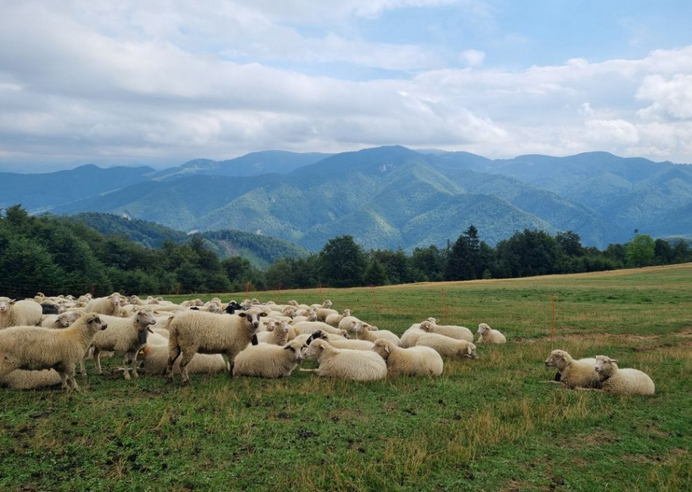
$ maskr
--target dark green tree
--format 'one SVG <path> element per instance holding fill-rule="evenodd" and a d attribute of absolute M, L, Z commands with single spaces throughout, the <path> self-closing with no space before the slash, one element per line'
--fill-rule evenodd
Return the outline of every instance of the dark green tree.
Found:
<path fill-rule="evenodd" d="M 350 287 L 363 285 L 363 276 L 366 265 L 366 257 L 361 247 L 354 241 L 352 236 L 345 235 L 329 240 L 325 245 L 319 254 L 319 271 L 320 279 L 325 285 L 335 287 Z"/>
<path fill-rule="evenodd" d="M 635 267 L 643 267 L 651 264 L 655 255 L 655 244 L 651 236 L 644 234 L 638 234 L 626 245 L 626 254 L 628 264 Z"/>
<path fill-rule="evenodd" d="M 365 270 L 364 275 L 364 281 L 367 285 L 378 286 L 383 285 L 387 283 L 387 277 L 385 269 L 381 263 L 376 259 L 372 259 L 368 264 Z"/>

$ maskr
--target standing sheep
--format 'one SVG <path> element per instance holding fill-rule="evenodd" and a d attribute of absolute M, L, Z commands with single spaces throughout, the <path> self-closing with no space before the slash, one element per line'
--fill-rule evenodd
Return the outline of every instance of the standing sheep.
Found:
<path fill-rule="evenodd" d="M 106 329 L 107 325 L 101 321 L 98 314 L 88 314 L 78 320 L 68 328 L 61 330 L 29 326 L 21 326 L 9 328 L 0 331 L 0 377 L 4 376 L 17 369 L 32 370 L 55 369 L 60 375 L 63 388 L 67 388 L 69 384 L 75 391 L 79 389 L 75 379 L 75 366 L 82 358 L 88 349 L 95 334 L 101 330 Z"/>
<path fill-rule="evenodd" d="M 545 367 L 555 367 L 559 370 L 560 377 L 559 381 L 570 388 L 589 388 L 600 387 L 600 381 L 598 373 L 594 370 L 594 364 L 590 362 L 594 359 L 574 360 L 565 350 L 553 350 L 545 362 Z"/>
<path fill-rule="evenodd" d="M 636 369 L 628 368 L 618 368 L 616 359 L 612 359 L 606 356 L 596 356 L 595 372 L 599 375 L 602 390 L 608 392 L 623 395 L 627 394 L 650 395 L 655 394 L 655 386 L 653 380 L 645 373 Z"/>
<path fill-rule="evenodd" d="M 477 333 L 479 336 L 477 343 L 483 343 L 502 344 L 506 343 L 506 337 L 502 333 L 497 330 L 490 328 L 490 326 L 485 323 L 480 323 L 478 327 Z"/>
<path fill-rule="evenodd" d="M 443 335 L 432 333 L 428 333 L 417 338 L 417 346 L 425 346 L 435 349 L 441 356 L 477 358 L 476 346 L 472 343 L 465 340 L 459 340 Z"/>
<path fill-rule="evenodd" d="M 439 353 L 432 348 L 424 346 L 417 346 L 405 349 L 398 347 L 389 341 L 382 339 L 375 341 L 373 350 L 386 361 L 388 377 L 407 376 L 429 376 L 433 375 L 438 376 L 442 374 L 443 370 L 443 360 Z"/>
<path fill-rule="evenodd" d="M 299 340 L 295 340 L 283 346 L 280 346 L 266 343 L 260 343 L 254 346 L 250 346 L 240 352 L 235 358 L 234 362 L 233 375 L 252 376 L 273 379 L 290 376 L 293 371 L 302 360 L 302 354 L 303 342 Z"/>
<path fill-rule="evenodd" d="M 318 360 L 319 366 L 314 372 L 320 376 L 333 377 L 343 379 L 359 381 L 370 381 L 384 379 L 387 374 L 387 366 L 383 358 L 374 352 L 370 351 L 343 349 L 334 348 L 326 340 L 317 339 L 312 341 L 304 351 L 304 358 Z"/>
<path fill-rule="evenodd" d="M 106 297 L 92 299 L 86 306 L 85 311 L 89 313 L 95 313 L 116 316 L 120 315 L 121 304 L 122 296 L 116 292 Z"/>
<path fill-rule="evenodd" d="M 0 297 L 0 329 L 16 326 L 38 326 L 41 322 L 42 314 L 42 308 L 40 304 L 32 300 L 26 300 L 16 301 L 6 297 Z"/>
<path fill-rule="evenodd" d="M 257 333 L 257 339 L 259 343 L 266 343 L 279 346 L 282 346 L 286 344 L 288 340 L 290 327 L 287 321 L 281 321 L 277 326 L 276 322 L 271 321 L 267 326 L 267 331 Z"/>
<path fill-rule="evenodd" d="M 232 375 L 233 361 L 236 355 L 250 343 L 260 325 L 260 317 L 267 316 L 254 308 L 236 315 L 219 315 L 208 313 L 191 311 L 178 314 L 171 322 L 169 326 L 170 333 L 168 366 L 166 375 L 172 382 L 173 378 L 172 370 L 175 360 L 182 354 L 180 365 L 180 371 L 184 383 L 189 383 L 189 376 L 186 368 L 195 353 L 214 354 L 218 353 L 227 355 L 229 363 L 229 371 Z"/>

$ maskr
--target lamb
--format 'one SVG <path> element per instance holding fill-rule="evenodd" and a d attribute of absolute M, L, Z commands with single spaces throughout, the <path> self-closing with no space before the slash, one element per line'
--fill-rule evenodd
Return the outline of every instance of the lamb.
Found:
<path fill-rule="evenodd" d="M 502 333 L 497 330 L 490 328 L 490 326 L 485 323 L 480 323 L 478 327 L 477 333 L 479 336 L 477 343 L 483 343 L 502 344 L 506 343 L 506 337 Z"/>
<path fill-rule="evenodd" d="M 122 296 L 116 292 L 106 297 L 96 298 L 91 300 L 86 306 L 85 311 L 89 313 L 95 313 L 114 316 L 120 316 L 121 302 Z"/>
<path fill-rule="evenodd" d="M 16 301 L 6 297 L 0 297 L 0 329 L 16 326 L 27 326 L 31 325 L 36 326 L 41 323 L 42 313 L 42 308 L 40 304 L 32 300 L 24 300 Z"/>
<path fill-rule="evenodd" d="M 59 329 L 67 328 L 72 324 L 78 319 L 86 313 L 80 310 L 78 311 L 67 311 L 58 315 L 49 315 L 45 317 L 41 323 L 41 326 L 50 328 Z"/>
<path fill-rule="evenodd" d="M 97 334 L 92 341 L 93 352 L 92 359 L 99 375 L 103 373 L 100 362 L 100 351 L 110 351 L 123 355 L 124 376 L 126 380 L 131 380 L 127 363 L 131 361 L 133 377 L 138 378 L 136 359 L 137 352 L 146 342 L 146 334 L 150 325 L 156 324 L 156 320 L 152 311 L 148 310 L 141 310 L 129 318 L 123 318 L 103 316 L 110 328 L 107 332 Z"/>
<path fill-rule="evenodd" d="M 344 317 L 351 316 L 351 309 L 345 309 L 342 314 L 338 314 L 338 312 L 335 314 L 331 314 L 326 317 L 324 321 L 331 326 L 338 327 L 340 322 Z"/>
<path fill-rule="evenodd" d="M 600 379 L 598 374 L 594 368 L 594 364 L 590 363 L 589 359 L 575 360 L 565 350 L 553 350 L 545 362 L 545 367 L 556 367 L 560 374 L 560 382 L 570 388 L 596 388 L 600 387 Z"/>
<path fill-rule="evenodd" d="M 138 353 L 138 361 L 141 361 L 144 373 L 148 375 L 166 375 L 169 354 L 168 339 L 164 345 L 150 343 L 148 338 L 147 344 Z M 221 354 L 205 354 L 197 353 L 192 358 L 186 368 L 189 374 L 211 374 L 224 372 L 228 372 L 228 365 Z M 173 368 L 173 374 L 180 374 L 180 358 L 175 361 Z M 151 339 L 155 337 L 150 334 Z"/>
<path fill-rule="evenodd" d="M 645 373 L 636 369 L 628 368 L 618 368 L 616 359 L 612 359 L 606 356 L 600 355 L 596 357 L 595 371 L 598 375 L 603 391 L 622 395 L 626 394 L 653 395 L 655 392 L 655 386 L 653 380 Z"/>
<path fill-rule="evenodd" d="M 382 339 L 375 341 L 373 351 L 379 355 L 386 361 L 388 377 L 405 376 L 429 376 L 433 375 L 438 376 L 442 374 L 443 370 L 443 360 L 439 353 L 432 348 L 425 346 L 417 346 L 405 349 L 398 347 L 389 341 Z"/>
<path fill-rule="evenodd" d="M 260 323 L 259 318 L 266 315 L 255 308 L 235 315 L 218 315 L 210 313 L 189 311 L 178 314 L 171 322 L 169 326 L 170 335 L 168 367 L 166 375 L 169 380 L 173 380 L 173 365 L 176 359 L 182 354 L 182 358 L 180 362 L 180 372 L 184 383 L 189 383 L 187 366 L 196 352 L 208 354 L 215 353 L 225 354 L 229 362 L 229 373 L 232 373 L 234 357 L 248 345 L 259 327 Z"/>
<path fill-rule="evenodd" d="M 467 328 L 462 326 L 448 325 L 437 325 L 435 318 L 429 318 L 429 319 L 421 323 L 420 328 L 429 333 L 433 333 L 460 340 L 465 340 L 473 343 L 474 339 L 473 333 Z"/>
<path fill-rule="evenodd" d="M 316 339 L 305 349 L 303 354 L 306 359 L 315 359 L 319 361 L 319 366 L 314 372 L 320 376 L 333 377 L 343 379 L 359 381 L 371 381 L 384 379 L 387 375 L 387 366 L 383 358 L 374 352 L 370 351 L 339 349 L 332 346 L 326 340 Z"/>
<path fill-rule="evenodd" d="M 13 389 L 35 389 L 53 386 L 61 384 L 61 378 L 59 373 L 52 369 L 36 371 L 23 370 L 19 369 L 13 371 L 6 375 L 0 378 L 0 387 L 5 387 Z"/>
<path fill-rule="evenodd" d="M 383 339 L 388 340 L 398 347 L 400 344 L 400 340 L 398 336 L 392 332 L 387 330 L 379 330 L 375 327 L 366 326 L 361 322 L 357 322 L 353 329 L 358 339 L 362 340 L 366 340 L 374 343 L 376 340 Z"/>
<path fill-rule="evenodd" d="M 425 346 L 435 349 L 441 356 L 477 358 L 476 346 L 472 343 L 465 340 L 459 340 L 443 335 L 432 333 L 428 333 L 417 338 L 416 346 Z"/>
<path fill-rule="evenodd" d="M 288 377 L 302 360 L 303 341 L 295 340 L 283 346 L 261 343 L 257 345 L 248 347 L 239 353 L 235 358 L 233 372 L 233 376 L 253 376 L 274 379 L 281 377 Z"/>
<path fill-rule="evenodd" d="M 257 333 L 257 339 L 259 343 L 266 343 L 274 345 L 283 346 L 287 343 L 288 339 L 290 326 L 287 321 L 282 321 L 278 324 L 272 321 L 271 320 L 267 327 L 267 331 L 263 332 Z"/>
<path fill-rule="evenodd" d="M 75 378 L 75 366 L 83 357 L 90 345 L 95 334 L 107 327 L 95 312 L 84 316 L 64 330 L 55 330 L 48 328 L 29 326 L 21 326 L 9 328 L 0 331 L 0 377 L 4 376 L 17 369 L 31 370 L 54 369 L 59 373 L 61 380 L 61 386 L 66 389 L 68 385 L 75 390 L 80 390 Z"/>

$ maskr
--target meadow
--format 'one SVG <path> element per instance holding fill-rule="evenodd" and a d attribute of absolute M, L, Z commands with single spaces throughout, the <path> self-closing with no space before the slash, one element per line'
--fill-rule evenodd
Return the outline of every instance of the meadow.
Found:
<path fill-rule="evenodd" d="M 171 384 L 156 376 L 125 382 L 112 360 L 105 361 L 106 376 L 95 375 L 92 365 L 79 393 L 51 389 L 32 391 L 0 390 L 0 490 L 49 491 L 125 490 L 462 491 L 692 491 L 692 264 L 591 274 L 350 289 L 327 289 L 249 293 L 261 300 L 316 302 L 331 298 L 336 309 L 351 308 L 358 317 L 400 334 L 412 324 L 430 316 L 473 329 L 482 321 L 506 334 L 509 343 L 503 346 L 478 346 L 479 359 L 445 360 L 445 374 L 439 378 L 403 378 L 367 384 L 321 379 L 311 373 L 295 371 L 291 377 L 283 380 L 231 379 L 226 375 L 192 376 L 192 385 Z M 648 373 L 657 384 L 654 396 L 616 396 L 594 391 L 575 391 L 546 383 L 556 372 L 545 368 L 544 360 L 556 347 L 569 351 L 575 358 L 603 354 L 619 359 L 619 367 L 634 367 Z M 222 294 L 222 300 L 242 299 L 246 293 Z"/>

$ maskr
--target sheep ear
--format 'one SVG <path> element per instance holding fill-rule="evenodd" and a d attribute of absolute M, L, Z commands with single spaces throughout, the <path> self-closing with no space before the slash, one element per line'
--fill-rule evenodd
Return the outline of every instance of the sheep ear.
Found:
<path fill-rule="evenodd" d="M 263 317 L 267 316 L 267 313 L 266 312 L 262 312 L 258 315 L 261 317 Z"/>
<path fill-rule="evenodd" d="M 10 304 L 15 304 L 16 300 L 17 299 L 12 299 L 11 301 L 10 299 Z"/>
<path fill-rule="evenodd" d="M 239 315 L 237 316 L 241 317 L 245 317 L 248 315 L 244 312 L 242 312 L 237 314 Z"/>
<path fill-rule="evenodd" d="M 295 351 L 294 347 L 290 346 L 291 345 L 287 345 L 283 348 L 286 350 L 290 350 L 289 349 L 293 351 L 294 353 Z"/>
<path fill-rule="evenodd" d="M 609 362 L 613 363 L 617 362 L 617 359 L 615 359 L 609 358 Z"/>
<path fill-rule="evenodd" d="M 386 345 L 385 344 L 384 348 L 387 353 L 390 353 L 390 350 L 388 346 Z"/>

